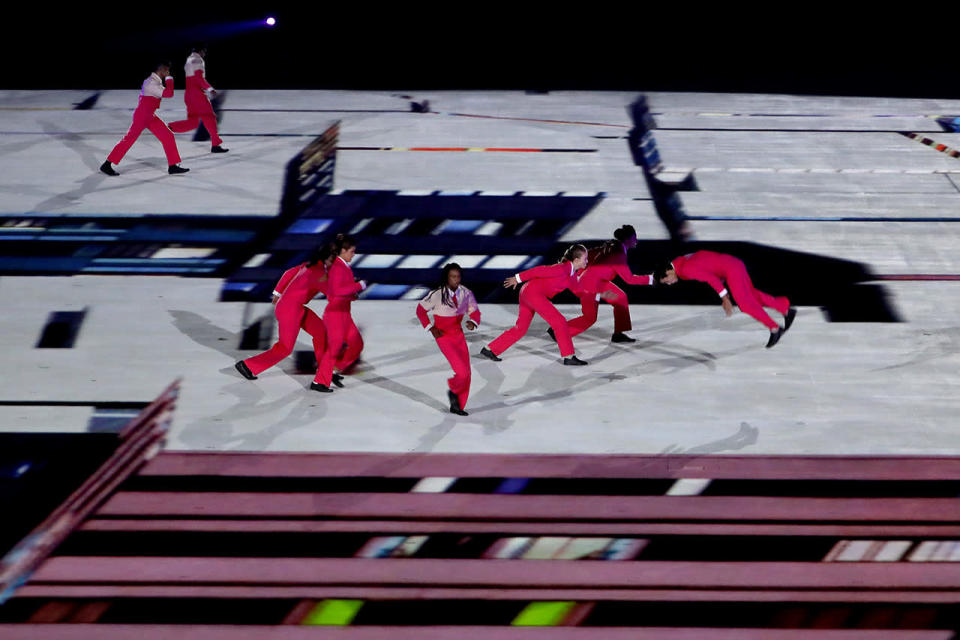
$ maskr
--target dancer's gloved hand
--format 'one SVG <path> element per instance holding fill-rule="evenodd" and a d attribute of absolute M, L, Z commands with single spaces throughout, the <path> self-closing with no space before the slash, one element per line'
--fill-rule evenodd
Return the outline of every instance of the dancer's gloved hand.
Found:
<path fill-rule="evenodd" d="M 472 321 L 473 320 L 468 320 L 466 323 L 468 330 L 474 330 L 477 328 L 477 324 Z"/>

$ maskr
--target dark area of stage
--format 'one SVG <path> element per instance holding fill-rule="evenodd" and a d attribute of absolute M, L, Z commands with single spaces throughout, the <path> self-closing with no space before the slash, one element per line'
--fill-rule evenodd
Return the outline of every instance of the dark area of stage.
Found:
<path fill-rule="evenodd" d="M 284 8 L 282 3 L 244 11 L 214 3 L 173 9 L 159 7 L 147 17 L 118 7 L 90 10 L 87 5 L 57 9 L 53 16 L 40 6 L 20 6 L 5 17 L 8 29 L 21 35 L 4 39 L 5 64 L 0 86 L 12 89 L 61 88 L 92 89 L 137 87 L 159 57 L 173 60 L 175 74 L 194 40 L 209 42 L 209 73 L 218 88 L 421 89 L 619 90 L 782 93 L 953 98 L 960 95 L 954 76 L 956 61 L 949 40 L 909 26 L 909 21 L 876 13 L 840 17 L 804 6 L 786 13 L 679 5 L 668 7 L 521 7 L 490 4 L 437 8 L 401 3 L 375 9 L 351 5 Z M 277 16 L 275 28 L 262 24 L 269 15 Z"/>

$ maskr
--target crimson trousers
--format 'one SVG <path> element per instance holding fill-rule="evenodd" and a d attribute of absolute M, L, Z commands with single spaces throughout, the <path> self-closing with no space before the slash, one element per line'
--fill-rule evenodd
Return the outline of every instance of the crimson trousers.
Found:
<path fill-rule="evenodd" d="M 249 358 L 244 361 L 251 372 L 255 375 L 273 366 L 292 353 L 295 346 L 297 337 L 301 328 L 312 336 L 314 352 L 319 366 L 319 364 L 325 352 L 326 342 L 326 332 L 324 322 L 315 312 L 303 305 L 290 304 L 284 305 L 282 301 L 276 305 L 275 312 L 279 327 L 279 337 L 277 342 L 268 350 L 256 356 Z"/>
<path fill-rule="evenodd" d="M 771 308 L 785 315 L 790 307 L 789 299 L 783 296 L 775 297 L 754 288 L 751 280 L 744 266 L 740 264 L 731 268 L 727 275 L 726 284 L 741 311 L 749 315 L 763 324 L 770 329 L 776 329 L 779 325 L 764 311 L 764 307 Z"/>
<path fill-rule="evenodd" d="M 469 395 L 471 376 L 470 358 L 466 340 L 460 324 L 460 317 L 453 318 L 456 322 L 443 323 L 435 316 L 435 326 L 444 333 L 436 339 L 438 347 L 448 361 L 455 374 L 447 380 L 449 389 L 457 396 L 461 409 L 465 408 Z"/>
<path fill-rule="evenodd" d="M 349 311 L 331 311 L 328 305 L 324 313 L 323 319 L 327 332 L 327 345 L 317 373 L 317 382 L 329 386 L 334 369 L 344 371 L 357 360 L 364 346 L 361 334 L 355 324 Z"/>
<path fill-rule="evenodd" d="M 169 127 L 173 132 L 182 133 L 196 129 L 202 120 L 206 130 L 210 133 L 212 146 L 218 146 L 223 142 L 218 134 L 216 117 L 209 99 L 201 92 L 198 96 L 188 95 L 185 101 L 187 108 L 187 119 L 170 123 Z"/>
<path fill-rule="evenodd" d="M 599 293 L 610 291 L 616 294 L 616 298 L 608 302 L 614 306 L 614 332 L 617 333 L 632 330 L 632 325 L 627 294 L 611 282 L 605 280 L 599 288 Z M 567 324 L 571 337 L 578 335 L 594 324 L 597 319 L 599 304 L 594 293 L 580 296 L 582 311 L 581 316 L 569 320 Z"/>
<path fill-rule="evenodd" d="M 110 153 L 107 159 L 114 164 L 119 164 L 123 158 L 145 129 L 149 129 L 159 140 L 163 147 L 169 165 L 179 164 L 181 160 L 176 144 L 174 136 L 169 127 L 152 111 L 138 107 L 134 112 L 132 124 L 127 132 Z"/>
<path fill-rule="evenodd" d="M 489 349 L 496 355 L 500 355 L 526 334 L 535 313 L 539 314 L 553 328 L 562 357 L 569 357 L 575 353 L 566 319 L 543 293 L 529 286 L 524 286 L 521 290 L 519 298 L 519 314 L 515 326 L 505 331 L 489 345 Z"/>

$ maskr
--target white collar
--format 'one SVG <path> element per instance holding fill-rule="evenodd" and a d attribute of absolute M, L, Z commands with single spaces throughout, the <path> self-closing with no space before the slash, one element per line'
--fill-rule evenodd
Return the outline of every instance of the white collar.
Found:
<path fill-rule="evenodd" d="M 447 286 L 447 291 L 453 296 L 457 296 L 460 291 L 461 291 L 462 287 L 460 287 L 456 290 L 453 290 L 448 287 Z"/>
<path fill-rule="evenodd" d="M 571 277 L 575 272 L 576 271 L 574 265 L 572 261 L 571 260 L 570 264 L 571 271 L 570 272 Z"/>
<path fill-rule="evenodd" d="M 349 267 L 349 263 L 346 262 L 342 257 L 338 256 L 338 259 L 345 265 Z"/>
<path fill-rule="evenodd" d="M 154 71 L 151 75 L 152 77 L 156 77 L 159 82 L 163 83 L 163 78 L 162 78 L 155 72 Z"/>

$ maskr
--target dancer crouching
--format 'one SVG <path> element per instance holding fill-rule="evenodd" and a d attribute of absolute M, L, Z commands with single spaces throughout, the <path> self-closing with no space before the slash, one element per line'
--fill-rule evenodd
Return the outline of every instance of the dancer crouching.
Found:
<path fill-rule="evenodd" d="M 328 270 L 335 257 L 333 243 L 327 243 L 315 249 L 307 261 L 286 271 L 279 281 L 273 293 L 273 302 L 279 329 L 279 340 L 267 351 L 236 363 L 235 367 L 246 379 L 255 380 L 259 373 L 273 366 L 292 353 L 301 328 L 312 336 L 314 352 L 319 366 L 326 349 L 326 333 L 324 321 L 306 305 L 319 293 L 327 293 Z M 310 387 L 320 391 L 329 391 L 330 380 L 322 377 L 318 366 L 317 376 Z"/>
<path fill-rule="evenodd" d="M 610 340 L 615 343 L 636 342 L 634 338 L 628 336 L 624 333 L 632 329 L 632 325 L 627 294 L 611 282 L 618 276 L 629 285 L 654 285 L 654 275 L 634 275 L 629 268 L 627 258 L 627 251 L 637 246 L 636 232 L 631 225 L 623 225 L 614 232 L 614 239 L 607 242 L 598 249 L 590 249 L 590 263 L 580 278 L 580 284 L 588 292 L 581 296 L 582 315 L 567 322 L 571 337 L 575 336 L 584 331 L 596 322 L 600 303 L 592 292 L 612 292 L 615 296 L 606 299 L 614 308 L 614 332 Z"/>
<path fill-rule="evenodd" d="M 576 295 L 587 294 L 577 279 L 576 273 L 586 267 L 588 262 L 587 249 L 582 245 L 577 244 L 569 247 L 559 262 L 553 265 L 542 265 L 522 272 L 505 280 L 503 285 L 511 289 L 522 283 L 519 299 L 519 314 L 515 326 L 505 331 L 481 351 L 481 355 L 495 361 L 501 361 L 500 355 L 526 334 L 535 312 L 544 318 L 553 330 L 565 365 L 581 366 L 588 364 L 576 356 L 565 318 L 549 300 L 565 289 L 569 289 Z M 608 300 L 615 295 L 606 291 L 601 297 Z"/>

